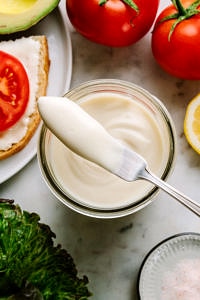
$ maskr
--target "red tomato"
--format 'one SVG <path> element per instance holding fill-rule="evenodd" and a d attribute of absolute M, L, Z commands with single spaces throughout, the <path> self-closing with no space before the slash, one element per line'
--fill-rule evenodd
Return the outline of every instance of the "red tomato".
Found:
<path fill-rule="evenodd" d="M 127 46 L 134 43 L 143 37 L 149 30 L 155 18 L 158 8 L 159 0 L 151 0 L 150 3 L 146 0 L 104 0 L 105 3 L 100 5 L 101 0 L 66 0 L 66 7 L 70 21 L 77 31 L 90 40 L 104 45 L 116 47 Z M 137 7 L 138 11 L 132 8 L 128 2 L 134 3 Z"/>
<path fill-rule="evenodd" d="M 164 9 L 158 17 L 155 24 L 154 29 L 152 33 L 152 51 L 155 58 L 158 63 L 165 71 L 174 76 L 182 79 L 199 80 L 200 78 L 200 13 L 194 15 L 179 22 L 175 27 L 173 31 L 171 31 L 172 27 L 177 20 L 177 18 L 165 21 L 161 21 L 164 17 L 172 15 L 178 12 L 178 11 L 174 5 L 171 5 Z M 184 9 L 189 7 L 189 5 L 194 3 L 194 0 L 182 0 L 181 2 Z M 199 9 L 198 5 L 197 7 L 198 11 Z M 180 13 L 180 17 L 182 16 Z"/>
<path fill-rule="evenodd" d="M 29 84 L 28 77 L 24 68 L 20 61 L 16 58 L 0 50 L 0 131 L 4 131 L 16 123 L 20 118 L 23 114 L 27 106 L 29 98 Z"/>

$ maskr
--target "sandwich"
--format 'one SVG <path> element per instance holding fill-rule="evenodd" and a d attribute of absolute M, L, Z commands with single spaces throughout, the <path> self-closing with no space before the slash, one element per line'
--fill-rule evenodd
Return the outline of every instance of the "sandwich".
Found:
<path fill-rule="evenodd" d="M 50 64 L 48 48 L 48 42 L 46 36 L 42 35 L 25 37 L 24 37 L 13 40 L 4 41 L 0 42 L 0 55 L 1 59 L 0 70 L 0 160 L 5 159 L 16 153 L 25 147 L 35 132 L 40 122 L 40 116 L 37 107 L 37 99 L 41 96 L 45 96 L 48 84 L 48 77 Z M 21 110 L 21 115 L 17 113 L 20 108 Z"/>

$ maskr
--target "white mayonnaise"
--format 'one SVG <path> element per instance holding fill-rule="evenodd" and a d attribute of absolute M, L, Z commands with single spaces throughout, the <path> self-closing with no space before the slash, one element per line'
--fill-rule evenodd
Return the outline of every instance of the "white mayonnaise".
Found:
<path fill-rule="evenodd" d="M 89 129 L 95 132 L 92 136 L 87 134 L 80 126 L 78 111 L 76 117 L 66 114 L 65 107 L 61 108 L 61 113 L 57 113 L 55 109 L 51 111 L 51 105 L 48 106 L 48 98 L 46 104 L 46 114 L 53 117 L 50 121 L 50 128 L 54 130 L 54 126 L 60 133 L 60 137 L 66 137 L 68 144 L 75 152 L 66 147 L 63 143 L 54 136 L 49 139 L 48 147 L 50 166 L 55 180 L 69 196 L 81 203 L 92 207 L 108 209 L 125 206 L 137 201 L 143 197 L 152 187 L 151 183 L 141 180 L 129 183 L 125 181 L 90 161 L 79 156 L 75 153 L 80 153 L 87 157 L 88 152 L 93 161 L 102 159 L 103 164 L 106 162 L 111 168 L 116 166 L 116 162 L 112 156 L 112 146 L 108 147 L 109 151 L 105 151 L 105 147 L 106 135 L 101 133 L 102 128 L 95 126 L 91 129 L 89 118 L 85 117 L 85 123 Z M 105 92 L 91 95 L 84 98 L 79 103 L 81 107 L 95 119 L 104 126 L 107 131 L 114 137 L 119 140 L 142 156 L 147 160 L 150 169 L 158 176 L 162 174 L 168 158 L 168 145 L 166 145 L 166 132 L 162 132 L 163 127 L 156 123 L 154 114 L 144 106 L 128 97 L 128 96 L 116 94 L 112 92 Z M 76 124 L 75 128 L 69 124 L 74 122 Z M 74 135 L 77 139 L 77 143 L 74 144 Z M 45 107 L 43 107 L 44 118 L 45 121 Z M 60 105 L 60 101 L 58 101 L 58 106 Z"/>

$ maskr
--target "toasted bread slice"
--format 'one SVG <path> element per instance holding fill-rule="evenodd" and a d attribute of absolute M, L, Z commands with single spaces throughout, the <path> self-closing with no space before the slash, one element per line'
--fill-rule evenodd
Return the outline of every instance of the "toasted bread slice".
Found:
<path fill-rule="evenodd" d="M 19 124 L 17 124 L 21 119 L 15 124 L 15 128 L 10 128 L 4 132 L 0 133 L 0 160 L 7 158 L 12 155 L 16 153 L 26 146 L 29 141 L 35 132 L 40 122 L 40 117 L 39 113 L 37 109 L 37 101 L 38 97 L 46 95 L 46 93 L 48 82 L 48 76 L 50 63 L 48 49 L 48 44 L 47 40 L 45 36 L 41 35 L 42 36 L 32 36 L 15 40 L 16 41 L 5 41 L 0 43 L 0 50 L 7 52 L 15 56 L 22 62 L 27 72 L 29 80 L 30 88 L 32 88 L 32 101 L 34 101 L 33 107 L 26 117 L 28 120 L 24 134 L 16 142 L 16 137 L 13 136 L 13 142 L 12 139 L 12 131 L 16 131 L 18 130 Z M 3 139 L 8 139 L 9 141 L 8 145 L 2 146 Z M 35 79 L 37 83 L 34 88 L 31 87 L 32 83 Z M 23 61 L 23 52 L 22 47 L 25 47 L 24 52 L 24 56 L 28 57 Z M 15 43 L 17 43 L 17 50 L 15 54 Z M 33 53 L 30 51 L 28 54 L 27 51 L 34 48 Z M 32 56 L 37 58 L 37 62 L 33 59 L 32 61 Z M 36 79 L 32 78 L 34 71 Z M 26 49 L 26 43 L 30 43 L 29 44 Z M 34 70 L 33 74 L 30 69 Z M 34 89 L 34 96 L 33 94 Z M 22 124 L 23 127 L 23 121 Z"/>

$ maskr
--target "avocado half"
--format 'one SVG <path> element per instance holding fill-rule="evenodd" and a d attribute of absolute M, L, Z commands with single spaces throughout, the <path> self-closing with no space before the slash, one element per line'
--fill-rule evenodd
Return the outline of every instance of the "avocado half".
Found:
<path fill-rule="evenodd" d="M 16 32 L 23 31 L 30 28 L 37 23 L 51 12 L 58 4 L 61 0 L 16 0 L 14 1 L 1 1 L 4 3 L 0 4 L 0 34 L 10 34 Z"/>

